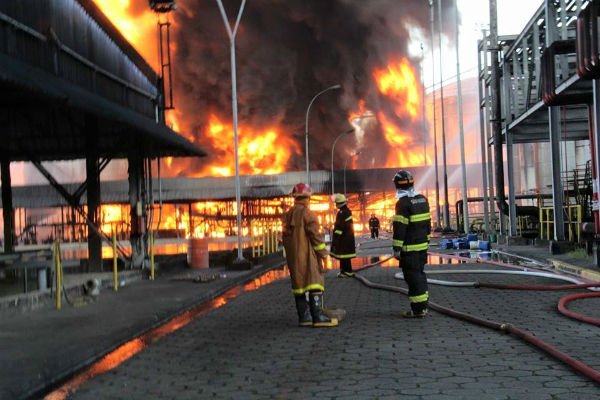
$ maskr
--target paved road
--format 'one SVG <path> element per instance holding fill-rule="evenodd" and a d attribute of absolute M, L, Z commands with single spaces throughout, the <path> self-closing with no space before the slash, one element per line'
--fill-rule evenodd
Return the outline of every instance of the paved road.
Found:
<path fill-rule="evenodd" d="M 77 399 L 342 399 L 569 399 L 600 399 L 600 388 L 561 363 L 514 337 L 435 313 L 423 320 L 405 320 L 399 317 L 408 304 L 407 299 L 400 294 L 367 288 L 355 279 L 337 279 L 332 271 L 327 278 L 326 305 L 345 308 L 349 314 L 338 328 L 298 328 L 288 279 L 281 280 L 242 295 L 157 342 L 116 368 L 85 383 L 70 398 Z M 501 322 L 509 322 L 536 335 L 600 371 L 600 335 L 597 327 L 570 320 L 555 312 L 557 301 L 565 292 L 522 292 L 440 286 L 430 286 L 431 298 L 439 304 Z M 377 267 L 360 272 L 374 282 L 404 286 L 404 282 L 393 279 L 397 269 Z M 545 278 L 486 275 L 475 279 L 499 283 L 558 283 Z M 600 300 L 574 303 L 577 311 L 599 316 Z M 442 268 L 482 268 L 481 264 L 446 265 Z M 474 280 L 472 273 L 450 277 L 454 280 Z"/>

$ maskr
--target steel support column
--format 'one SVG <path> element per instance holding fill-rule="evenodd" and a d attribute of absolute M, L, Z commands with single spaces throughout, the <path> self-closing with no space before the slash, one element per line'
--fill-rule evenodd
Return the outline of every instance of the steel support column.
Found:
<path fill-rule="evenodd" d="M 593 183 L 593 190 L 594 194 L 592 207 L 596 223 L 598 219 L 597 215 L 600 208 L 598 196 L 598 192 L 600 191 L 600 120 L 600 83 L 597 79 L 593 81 L 593 95 L 592 124 L 593 130 L 592 134 L 594 147 L 590 150 L 593 152 L 595 175 Z M 595 225 L 596 231 L 593 251 L 595 265 L 600 266 L 600 228 L 597 222 Z"/>
<path fill-rule="evenodd" d="M 130 211 L 131 228 L 130 237 L 130 241 L 132 249 L 131 262 L 134 269 L 140 269 L 144 267 L 145 251 L 145 247 L 144 236 L 146 231 L 145 216 L 145 200 L 143 192 L 143 185 L 144 179 L 143 175 L 144 167 L 143 159 L 137 154 L 131 154 L 128 158 L 129 165 L 128 172 L 129 189 Z"/>
<path fill-rule="evenodd" d="M 506 133 L 507 165 L 508 195 L 509 209 L 509 236 L 517 236 L 517 219 L 515 191 L 514 176 L 514 164 L 513 141 L 512 133 L 508 129 Z"/>
<path fill-rule="evenodd" d="M 483 209 L 484 207 L 484 225 L 486 234 L 490 232 L 488 200 L 487 173 L 486 162 L 487 164 L 486 150 L 487 144 L 485 130 L 487 114 L 483 111 L 487 103 L 487 98 L 484 99 L 484 93 L 483 88 L 485 85 L 485 81 L 487 74 L 486 70 L 484 77 L 480 76 L 480 80 L 478 86 L 479 100 L 480 104 L 479 109 L 480 133 L 481 157 L 482 179 Z M 478 57 L 478 70 L 480 74 L 482 70 L 481 55 L 481 47 Z M 487 41 L 485 33 L 483 41 Z M 487 57 L 486 53 L 483 54 Z"/>
<path fill-rule="evenodd" d="M 564 194 L 561 179 L 560 140 L 561 135 L 560 122 L 560 107 L 552 106 L 548 108 L 548 127 L 551 152 L 552 183 L 552 187 L 554 214 L 554 240 L 561 241 L 565 239 L 564 228 L 563 198 Z M 546 36 L 545 34 L 546 48 L 550 48 L 552 44 L 558 37 L 557 28 L 555 23 L 556 19 L 556 9 L 552 0 L 545 0 Z"/>
<path fill-rule="evenodd" d="M 0 160 L 1 189 L 2 205 L 3 209 L 4 235 L 4 253 L 12 253 L 14 250 L 14 214 L 12 200 L 12 192 L 10 168 L 10 162 L 7 157 Z"/>
<path fill-rule="evenodd" d="M 510 123 L 512 122 L 511 109 L 511 98 L 514 102 L 514 96 L 509 95 L 519 89 L 513 87 L 513 83 L 511 80 L 509 70 L 511 66 L 506 61 L 503 65 L 503 84 L 504 92 L 501 99 L 504 101 L 504 114 L 506 119 L 504 122 L 505 131 L 506 151 L 507 180 L 508 184 L 508 199 L 509 213 L 508 236 L 517 236 L 516 222 L 517 218 L 515 196 L 514 173 L 514 159 L 512 135 L 508 128 Z"/>
<path fill-rule="evenodd" d="M 99 160 L 92 155 L 88 155 L 86 159 L 86 176 L 87 198 L 87 214 L 93 225 L 99 227 L 100 225 L 100 208 L 101 204 L 100 185 Z M 102 271 L 102 260 L 101 256 L 102 248 L 102 238 L 92 229 L 88 229 L 88 253 L 89 267 L 91 271 Z"/>

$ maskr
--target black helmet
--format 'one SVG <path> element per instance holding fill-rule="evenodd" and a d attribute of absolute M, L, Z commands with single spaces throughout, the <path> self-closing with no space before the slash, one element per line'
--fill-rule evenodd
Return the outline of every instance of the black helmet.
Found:
<path fill-rule="evenodd" d="M 414 179 L 412 175 L 409 171 L 403 170 L 399 170 L 395 175 L 393 179 L 396 189 L 401 189 L 405 190 L 409 189 L 414 186 Z"/>

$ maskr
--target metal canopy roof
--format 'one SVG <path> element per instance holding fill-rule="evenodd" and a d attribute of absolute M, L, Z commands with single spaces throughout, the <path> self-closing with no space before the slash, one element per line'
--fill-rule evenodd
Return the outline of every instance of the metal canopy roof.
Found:
<path fill-rule="evenodd" d="M 11 161 L 83 159 L 88 155 L 109 158 L 125 158 L 130 154 L 138 154 L 145 157 L 184 156 L 205 156 L 206 152 L 161 123 L 156 123 L 160 92 L 155 74 L 90 0 L 31 0 L 26 8 L 19 2 L 0 2 L 0 122 L 0 142 L 0 156 Z"/>
<path fill-rule="evenodd" d="M 158 193 L 158 182 L 154 179 L 152 195 L 156 203 L 160 199 L 165 203 L 183 203 L 207 200 L 233 200 L 235 196 L 234 177 L 222 177 L 218 178 L 168 178 L 161 181 L 161 194 Z M 240 177 L 241 189 L 241 197 L 246 199 L 270 198 L 290 195 L 294 185 L 305 181 L 307 175 L 303 172 L 291 172 L 275 175 L 246 175 Z M 348 193 L 391 192 L 395 191 L 392 178 L 397 171 L 397 168 L 346 170 L 346 188 Z M 67 206 L 67 202 L 49 185 L 13 186 L 13 207 L 18 208 L 46 208 Z M 127 181 L 101 181 L 101 195 L 103 204 L 125 204 L 129 202 Z M 433 190 L 435 176 L 433 167 L 411 167 L 410 171 L 415 175 L 416 190 Z M 315 194 L 323 194 L 327 195 L 331 193 L 331 171 L 311 171 L 311 185 Z M 481 182 L 481 164 L 467 164 L 467 175 L 472 182 Z M 344 171 L 335 171 L 336 192 L 344 192 Z M 457 182 L 460 171 L 460 165 L 448 165 L 448 176 Z M 81 184 L 64 184 L 66 190 L 73 193 Z M 87 200 L 85 193 L 81 200 L 84 205 Z"/>

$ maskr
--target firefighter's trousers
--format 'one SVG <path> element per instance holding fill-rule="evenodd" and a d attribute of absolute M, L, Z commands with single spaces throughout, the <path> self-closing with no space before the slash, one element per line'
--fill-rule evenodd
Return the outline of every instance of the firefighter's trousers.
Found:
<path fill-rule="evenodd" d="M 428 297 L 429 299 L 427 279 L 424 269 L 427 259 L 427 251 L 419 251 L 415 252 L 402 252 L 401 255 L 400 266 L 403 272 L 404 278 L 407 283 L 409 290 L 409 299 L 411 304 L 411 308 L 414 313 L 422 313 L 428 306 Z"/>

